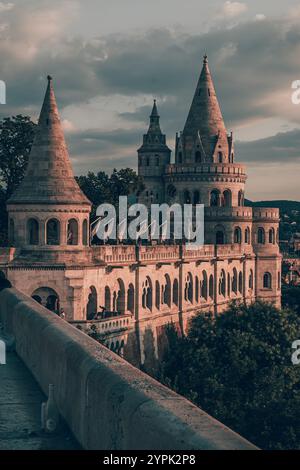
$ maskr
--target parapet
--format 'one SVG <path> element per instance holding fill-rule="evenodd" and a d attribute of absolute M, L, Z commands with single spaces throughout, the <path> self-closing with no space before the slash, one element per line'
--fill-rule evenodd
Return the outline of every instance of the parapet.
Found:
<path fill-rule="evenodd" d="M 256 222 L 260 221 L 263 222 L 273 222 L 278 223 L 280 219 L 280 212 L 278 208 L 257 207 L 253 207 L 253 221 Z"/>
<path fill-rule="evenodd" d="M 54 384 L 56 393 L 55 399 L 60 412 L 80 444 L 86 449 L 121 450 L 144 449 L 148 450 L 245 449 L 257 449 L 252 444 L 185 399 L 145 374 L 88 336 L 24 295 L 14 289 L 5 289 L 0 294 L 0 320 L 6 331 L 15 337 L 16 351 L 46 394 L 49 384 Z"/>

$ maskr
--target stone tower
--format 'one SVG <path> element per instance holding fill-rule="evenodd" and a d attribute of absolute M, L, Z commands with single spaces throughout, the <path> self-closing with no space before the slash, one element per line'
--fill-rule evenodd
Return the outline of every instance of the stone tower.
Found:
<path fill-rule="evenodd" d="M 248 215 L 244 209 L 244 192 L 246 177 L 244 165 L 235 164 L 233 140 L 232 134 L 227 133 L 208 64 L 207 56 L 205 55 L 203 61 L 203 65 L 183 132 L 176 136 L 175 157 L 175 164 L 166 166 L 165 174 L 166 198 L 169 203 L 176 202 L 183 204 L 205 204 L 205 243 L 212 244 L 223 244 L 234 243 L 235 237 L 243 242 L 244 237 L 250 244 L 251 220 L 251 210 Z M 235 233 L 237 220 L 241 231 L 245 236 Z"/>
<path fill-rule="evenodd" d="M 7 207 L 9 215 L 9 233 L 11 244 L 25 252 L 39 251 L 39 257 L 51 257 L 51 253 L 72 250 L 73 252 L 89 245 L 89 217 L 91 204 L 80 189 L 74 177 L 59 115 L 52 83 L 52 78 L 48 75 L 48 84 L 37 127 L 34 141 L 31 151 L 25 177 L 8 202 Z"/>
<path fill-rule="evenodd" d="M 143 135 L 143 144 L 138 150 L 138 174 L 143 177 L 144 189 L 139 197 L 139 201 L 147 205 L 151 205 L 151 203 L 162 203 L 165 197 L 164 190 L 164 184 L 163 175 L 166 167 L 170 162 L 171 151 L 166 144 L 166 136 L 162 132 L 160 126 L 160 117 L 157 109 L 156 100 L 154 100 L 153 108 L 150 117 L 150 123 L 147 134 Z"/>

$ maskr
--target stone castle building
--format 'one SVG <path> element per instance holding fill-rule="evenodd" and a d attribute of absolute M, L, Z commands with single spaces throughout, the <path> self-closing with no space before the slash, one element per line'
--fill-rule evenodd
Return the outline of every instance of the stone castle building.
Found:
<path fill-rule="evenodd" d="M 151 112 L 149 129 L 138 152 L 138 171 L 144 182 L 144 188 L 138 199 L 148 205 L 154 202 L 205 204 L 205 245 L 189 251 L 184 244 L 112 245 L 90 246 L 90 203 L 80 189 L 74 177 L 60 121 L 51 78 L 48 76 L 48 85 L 25 177 L 16 191 L 8 202 L 10 247 L 1 249 L 0 266 L 15 287 L 34 298 L 52 311 L 64 310 L 67 320 L 86 330 L 93 324 L 107 346 L 136 364 L 149 366 L 163 351 L 165 325 L 172 322 L 185 332 L 190 318 L 197 312 L 211 311 L 217 316 L 233 299 L 249 303 L 259 298 L 280 305 L 281 293 L 281 257 L 278 246 L 279 210 L 272 208 L 244 207 L 244 194 L 246 178 L 245 167 L 235 161 L 233 135 L 227 133 L 205 55 L 201 73 L 183 131 L 176 136 L 175 163 L 171 163 L 171 152 L 166 143 L 166 136 L 162 133 L 156 101 Z M 93 319 L 100 305 L 106 309 L 100 319 Z"/>

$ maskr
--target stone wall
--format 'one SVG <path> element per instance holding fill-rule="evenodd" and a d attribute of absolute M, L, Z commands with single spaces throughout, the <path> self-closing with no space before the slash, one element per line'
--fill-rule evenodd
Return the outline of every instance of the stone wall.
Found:
<path fill-rule="evenodd" d="M 7 332 L 15 337 L 17 353 L 32 373 L 45 393 L 50 383 L 55 385 L 55 397 L 59 410 L 76 438 L 85 449 L 125 450 L 130 449 L 256 449 L 253 445 L 208 415 L 188 401 L 143 373 L 92 339 L 32 300 L 14 289 L 5 289 L 0 294 L 0 320 Z"/>

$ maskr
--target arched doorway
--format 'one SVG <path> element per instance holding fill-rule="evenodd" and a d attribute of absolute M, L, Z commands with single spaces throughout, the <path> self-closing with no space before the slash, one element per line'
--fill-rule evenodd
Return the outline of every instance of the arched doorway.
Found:
<path fill-rule="evenodd" d="M 32 293 L 31 297 L 49 310 L 57 314 L 59 314 L 60 308 L 60 304 L 59 297 L 57 293 L 54 289 L 46 287 L 42 287 L 37 289 Z"/>
<path fill-rule="evenodd" d="M 89 295 L 88 294 L 87 312 L 87 320 L 92 320 L 97 312 L 98 305 L 97 300 L 97 292 L 95 287 L 91 285 Z"/>

